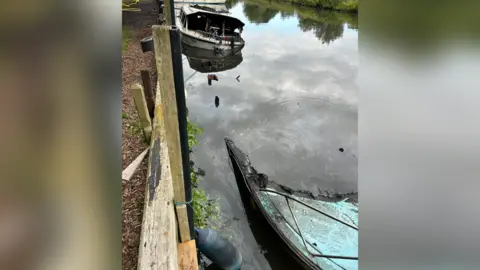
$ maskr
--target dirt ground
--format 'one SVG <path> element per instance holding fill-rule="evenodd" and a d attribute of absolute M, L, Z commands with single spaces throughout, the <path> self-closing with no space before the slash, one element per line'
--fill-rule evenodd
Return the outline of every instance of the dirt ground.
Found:
<path fill-rule="evenodd" d="M 141 83 L 140 70 L 149 70 L 152 78 L 152 83 L 155 83 L 157 79 L 153 53 L 142 53 L 139 41 L 143 38 L 151 35 L 151 25 L 157 24 L 158 14 L 158 6 L 155 0 L 143 0 L 136 7 L 141 8 L 141 12 L 123 12 L 122 69 L 122 168 L 124 169 L 149 145 L 144 140 L 135 106 L 129 88 L 129 86 L 135 83 Z M 137 260 L 144 203 L 144 199 L 147 173 L 147 159 L 145 159 L 130 181 L 122 181 L 122 269 L 127 270 L 132 270 L 137 269 Z"/>

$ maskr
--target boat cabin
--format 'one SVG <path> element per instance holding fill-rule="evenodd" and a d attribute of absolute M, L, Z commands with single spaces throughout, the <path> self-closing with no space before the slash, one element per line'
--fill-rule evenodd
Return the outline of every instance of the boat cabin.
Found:
<path fill-rule="evenodd" d="M 186 6 L 181 9 L 180 16 L 181 27 L 187 30 L 195 31 L 212 37 L 240 37 L 244 27 L 244 23 L 237 19 L 224 13 L 220 13 L 210 10 L 206 7 L 194 6 Z"/>

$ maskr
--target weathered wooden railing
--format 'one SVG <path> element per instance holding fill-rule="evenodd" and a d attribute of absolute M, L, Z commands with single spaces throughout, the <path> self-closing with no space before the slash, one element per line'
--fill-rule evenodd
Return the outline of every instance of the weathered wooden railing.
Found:
<path fill-rule="evenodd" d="M 150 141 L 150 151 L 148 163 L 148 173 L 146 181 L 146 193 L 138 260 L 138 269 L 160 269 L 165 270 L 188 269 L 198 269 L 195 240 L 192 234 L 193 230 L 193 221 L 187 210 L 188 202 L 191 198 L 189 186 L 188 148 L 185 156 L 186 125 L 185 102 L 183 86 L 183 72 L 178 72 L 179 66 L 174 64 L 178 55 L 172 57 L 172 52 L 178 53 L 179 47 L 173 47 L 170 40 L 171 32 L 176 30 L 170 26 L 152 26 L 158 79 L 156 88 L 153 117 L 153 121 L 150 121 L 152 103 L 147 101 L 153 94 L 148 90 L 144 92 L 145 87 L 151 87 L 147 82 L 146 75 L 143 75 L 144 87 L 138 84 L 132 87 L 132 91 L 140 118 L 145 137 Z M 173 72 L 177 72 L 176 77 Z M 179 86 L 182 90 L 178 90 Z"/>

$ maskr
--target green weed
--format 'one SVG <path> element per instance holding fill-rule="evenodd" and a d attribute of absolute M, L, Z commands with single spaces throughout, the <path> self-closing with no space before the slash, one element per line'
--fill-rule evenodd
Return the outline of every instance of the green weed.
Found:
<path fill-rule="evenodd" d="M 122 53 L 126 51 L 128 47 L 128 45 L 133 39 L 133 29 L 130 27 L 123 26 L 122 29 Z"/>
<path fill-rule="evenodd" d="M 219 214 L 219 208 L 218 201 L 210 199 L 201 188 L 198 187 L 199 182 L 199 178 L 205 175 L 204 171 L 200 169 L 195 170 L 193 161 L 190 161 L 190 177 L 192 184 L 192 201 L 191 205 L 193 209 L 194 215 L 194 224 L 196 227 L 203 228 L 207 226 L 209 220 L 213 221 L 218 218 Z M 190 152 L 193 148 L 198 143 L 197 138 L 204 130 L 191 122 L 187 120 L 188 140 Z"/>

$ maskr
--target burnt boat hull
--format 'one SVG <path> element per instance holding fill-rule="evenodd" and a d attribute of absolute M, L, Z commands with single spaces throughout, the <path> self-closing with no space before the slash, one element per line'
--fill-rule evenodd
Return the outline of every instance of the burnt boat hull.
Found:
<path fill-rule="evenodd" d="M 232 140 L 225 138 L 229 158 L 231 162 L 235 177 L 244 205 L 252 206 L 274 234 L 279 238 L 288 251 L 304 269 L 322 269 L 326 270 L 351 269 L 358 269 L 358 210 L 357 206 L 345 200 L 336 202 L 319 200 L 308 196 L 298 196 L 301 194 L 285 194 L 279 185 L 269 180 L 267 176 L 257 172 L 250 162 L 248 156 L 235 146 Z"/>
<path fill-rule="evenodd" d="M 256 192 L 252 189 L 258 188 L 248 182 L 245 172 L 246 168 L 239 164 L 239 159 L 246 159 L 247 161 L 245 154 L 237 150 L 233 142 L 227 138 L 225 138 L 228 153 L 232 166 L 239 191 L 245 206 L 247 205 L 255 211 L 256 215 L 264 225 L 268 225 L 269 229 L 273 232 L 275 237 L 274 241 L 280 243 L 286 243 L 287 245 L 286 251 L 290 254 L 301 267 L 305 269 L 310 269 L 321 270 L 321 268 L 314 264 L 294 247 L 285 237 L 283 237 L 281 232 L 273 225 L 274 223 L 266 212 L 261 204 L 260 199 Z"/>

